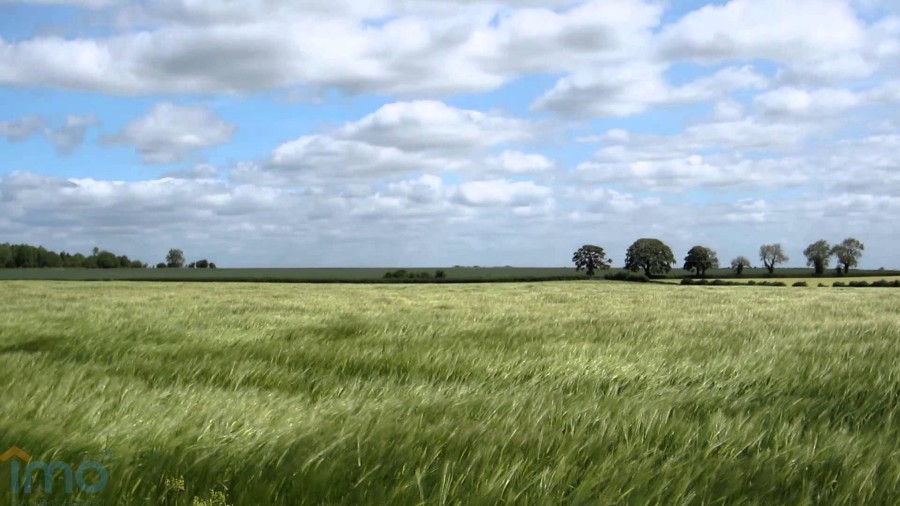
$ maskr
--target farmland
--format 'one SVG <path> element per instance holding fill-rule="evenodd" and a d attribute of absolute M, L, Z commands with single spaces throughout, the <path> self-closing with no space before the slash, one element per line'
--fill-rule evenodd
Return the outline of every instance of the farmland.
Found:
<path fill-rule="evenodd" d="M 76 497 L 105 504 L 186 504 L 223 498 L 229 504 L 661 504 L 889 504 L 900 495 L 900 290 L 777 289 L 761 287 L 690 287 L 588 281 L 462 285 L 364 285 L 4 281 L 0 283 L 0 377 L 7 414 L 0 419 L 0 440 L 44 461 L 100 460 L 109 472 L 109 481 L 97 497 L 76 491 Z M 9 478 L 1 479 L 0 493 L 9 494 Z"/>
<path fill-rule="evenodd" d="M 391 267 L 376 268 L 248 268 L 226 269 L 86 269 L 80 268 L 0 269 L 0 280 L 97 281 L 156 281 L 179 282 L 275 282 L 298 283 L 363 283 L 384 282 L 385 273 L 397 270 Z M 570 280 L 585 279 L 585 273 L 576 271 L 571 267 L 436 267 L 432 268 L 408 268 L 411 274 L 425 273 L 432 277 L 438 269 L 446 274 L 445 282 L 476 282 Z M 779 268 L 772 277 L 764 269 L 748 269 L 740 280 L 751 279 L 788 278 L 809 280 L 814 277 L 812 269 L 796 268 Z M 854 270 L 843 278 L 867 277 L 877 279 L 900 275 L 898 271 Z M 735 277 L 733 269 L 712 269 L 706 274 L 709 279 L 721 278 L 726 279 Z M 693 274 L 681 269 L 673 269 L 664 279 L 677 280 Z M 610 273 L 620 272 L 624 269 L 611 269 Z M 815 279 L 830 280 L 829 276 Z M 599 272 L 597 276 L 602 277 L 605 272 Z"/>

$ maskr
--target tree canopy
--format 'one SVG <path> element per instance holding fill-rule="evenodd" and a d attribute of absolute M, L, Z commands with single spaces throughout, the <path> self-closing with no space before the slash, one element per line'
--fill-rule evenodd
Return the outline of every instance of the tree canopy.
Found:
<path fill-rule="evenodd" d="M 185 259 L 183 251 L 179 249 L 170 249 L 166 257 L 166 266 L 169 268 L 183 268 L 185 264 Z"/>
<path fill-rule="evenodd" d="M 774 273 L 775 266 L 788 261 L 789 257 L 783 252 L 782 246 L 778 243 L 774 244 L 760 246 L 760 258 L 771 275 Z"/>
<path fill-rule="evenodd" d="M 676 261 L 671 249 L 660 240 L 652 238 L 643 238 L 634 242 L 627 250 L 625 262 L 625 267 L 632 271 L 644 270 L 645 274 L 649 277 L 656 275 L 663 275 L 669 272 L 672 266 Z"/>
<path fill-rule="evenodd" d="M 816 275 L 822 275 L 830 262 L 830 259 L 832 255 L 832 249 L 828 242 L 824 240 L 819 240 L 809 245 L 803 252 L 807 259 L 807 265 L 814 267 Z"/>
<path fill-rule="evenodd" d="M 97 247 L 93 248 L 90 257 L 80 253 L 72 254 L 65 251 L 57 253 L 40 246 L 36 246 L 25 244 L 16 244 L 2 243 L 0 247 L 0 268 L 101 268 L 105 269 L 120 268 L 146 268 L 145 264 L 138 260 L 131 260 L 128 256 L 115 254 Z"/>
<path fill-rule="evenodd" d="M 865 248 L 863 243 L 854 238 L 848 238 L 832 248 L 831 253 L 836 257 L 838 262 L 843 268 L 843 274 L 848 273 L 850 268 L 857 266 L 860 259 Z"/>
<path fill-rule="evenodd" d="M 744 269 L 752 266 L 749 259 L 744 256 L 738 256 L 731 261 L 731 268 L 735 271 L 738 276 L 742 275 Z"/>
<path fill-rule="evenodd" d="M 710 248 L 698 245 L 691 248 L 685 258 L 684 270 L 695 271 L 697 276 L 704 277 L 708 269 L 719 268 L 719 261 L 716 252 Z"/>
<path fill-rule="evenodd" d="M 606 258 L 606 255 L 602 247 L 591 245 L 584 245 L 574 253 L 572 260 L 575 264 L 577 271 L 585 270 L 588 277 L 592 277 L 598 269 L 610 269 L 610 260 Z"/>

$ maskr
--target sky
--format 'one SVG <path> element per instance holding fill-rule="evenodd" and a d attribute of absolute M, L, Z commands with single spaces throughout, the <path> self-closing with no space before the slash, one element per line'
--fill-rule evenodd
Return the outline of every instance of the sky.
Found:
<path fill-rule="evenodd" d="M 714 248 L 723 264 L 742 254 L 757 264 L 760 244 L 781 243 L 794 266 L 804 266 L 803 249 L 813 241 L 856 237 L 867 245 L 860 267 L 900 268 L 900 0 L 567 1 L 383 0 L 212 1 L 208 0 L 0 0 L 0 242 L 39 244 L 54 250 L 89 252 L 95 246 L 156 264 L 170 248 L 181 248 L 189 261 L 207 257 L 222 267 L 450 266 L 455 265 L 569 266 L 572 253 L 583 244 L 601 245 L 617 266 L 634 240 L 650 236 L 666 242 L 680 260 L 694 244 Z"/>

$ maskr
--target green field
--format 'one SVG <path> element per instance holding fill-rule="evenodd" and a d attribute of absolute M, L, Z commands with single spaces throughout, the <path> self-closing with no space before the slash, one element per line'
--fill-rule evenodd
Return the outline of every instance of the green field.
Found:
<path fill-rule="evenodd" d="M 24 269 L 0 269 L 0 280 L 68 280 L 91 281 L 114 280 L 137 281 L 223 281 L 256 282 L 309 282 L 313 283 L 334 282 L 382 282 L 385 273 L 397 270 L 397 268 L 258 268 L 236 269 Z M 412 273 L 424 272 L 432 275 L 438 270 L 443 270 L 450 281 L 490 281 L 568 278 L 572 279 L 585 278 L 584 273 L 578 273 L 572 268 L 457 267 L 437 268 L 407 268 Z"/>
<path fill-rule="evenodd" d="M 60 269 L 49 268 L 39 269 L 0 269 L 0 280 L 4 280 L 135 281 L 276 282 L 307 283 L 353 283 L 384 282 L 384 273 L 397 270 L 396 266 L 380 268 L 258 268 L 236 269 L 82 269 L 78 268 Z M 436 267 L 432 268 L 407 268 L 411 273 L 426 273 L 433 275 L 438 269 L 445 272 L 447 282 L 527 281 L 577 279 L 585 279 L 585 272 L 577 272 L 571 267 Z M 775 278 L 802 278 L 808 281 L 813 277 L 813 270 L 800 268 L 776 269 Z M 882 278 L 900 275 L 898 271 L 853 270 L 846 276 L 837 279 L 864 277 Z M 735 278 L 734 270 L 726 269 L 714 269 L 707 272 L 707 279 L 724 279 Z M 748 269 L 740 279 L 772 279 L 764 269 Z M 668 274 L 667 279 L 680 279 L 693 274 L 681 269 L 674 269 Z M 608 271 L 600 271 L 596 276 L 601 277 Z M 622 269 L 611 269 L 612 274 Z"/>
<path fill-rule="evenodd" d="M 755 287 L 694 288 L 607 282 L 522 283 L 479 285 L 351 285 L 180 283 L 9 282 L 0 282 L 0 381 L 6 413 L 0 420 L 0 451 L 14 444 L 41 461 L 102 461 L 110 480 L 97 496 L 75 493 L 75 498 L 103 504 L 190 504 L 223 496 L 228 504 L 895 504 L 900 488 L 900 289 L 790 290 Z M 10 462 L 0 464 L 0 500 L 9 499 Z M 59 474 L 54 498 L 69 500 Z"/>
<path fill-rule="evenodd" d="M 816 287 L 820 284 L 830 287 L 836 282 L 848 283 L 855 281 L 865 281 L 870 283 L 882 280 L 893 281 L 900 278 L 896 276 L 883 275 L 879 276 L 818 277 L 780 277 L 776 278 L 762 277 L 753 277 L 723 278 L 734 282 L 746 284 L 751 281 L 757 283 L 779 281 L 784 283 L 789 286 L 796 282 L 806 282 L 809 287 Z M 681 280 L 672 278 L 666 278 L 658 281 L 674 284 L 678 284 Z M 719 278 L 707 276 L 707 280 L 712 281 Z"/>

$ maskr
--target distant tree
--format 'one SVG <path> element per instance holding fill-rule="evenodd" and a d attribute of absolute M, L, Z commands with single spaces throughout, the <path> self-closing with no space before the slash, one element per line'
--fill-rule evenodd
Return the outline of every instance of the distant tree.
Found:
<path fill-rule="evenodd" d="M 719 261 L 716 252 L 710 248 L 698 245 L 691 248 L 685 258 L 684 270 L 695 271 L 698 277 L 704 277 L 708 269 L 719 268 Z"/>
<path fill-rule="evenodd" d="M 164 269 L 168 267 L 166 263 L 161 262 L 156 265 L 157 270 L 158 269 Z"/>
<path fill-rule="evenodd" d="M 789 257 L 784 254 L 781 244 L 775 243 L 777 244 L 765 245 L 760 246 L 760 257 L 770 274 L 774 274 L 774 270 L 776 265 L 789 261 Z"/>
<path fill-rule="evenodd" d="M 185 263 L 185 259 L 183 251 L 179 249 L 170 249 L 166 257 L 166 261 L 167 267 L 172 268 L 183 268 Z"/>
<path fill-rule="evenodd" d="M 854 238 L 847 238 L 841 243 L 832 247 L 832 253 L 837 259 L 839 266 L 843 266 L 843 273 L 847 274 L 852 267 L 856 267 L 864 249 L 864 244 Z"/>
<path fill-rule="evenodd" d="M 96 267 L 103 269 L 109 269 L 116 268 L 120 267 L 119 258 L 112 253 L 107 251 L 101 251 L 92 258 L 96 258 Z"/>
<path fill-rule="evenodd" d="M 132 260 L 128 266 L 130 268 L 141 269 L 145 269 L 148 267 L 147 264 L 142 262 L 138 260 Z"/>
<path fill-rule="evenodd" d="M 199 268 L 204 269 L 209 268 L 209 261 L 205 259 L 200 259 L 202 260 L 197 261 L 195 265 L 196 268 Z"/>
<path fill-rule="evenodd" d="M 0 244 L 0 268 L 9 268 L 14 266 L 13 255 L 12 250 L 9 244 L 3 243 L 5 244 Z"/>
<path fill-rule="evenodd" d="M 828 242 L 824 240 L 819 240 L 809 245 L 803 252 L 807 259 L 807 265 L 814 267 L 816 275 L 821 276 L 829 265 L 832 254 L 832 249 Z"/>
<path fill-rule="evenodd" d="M 742 256 L 738 256 L 731 261 L 731 268 L 735 270 L 738 276 L 742 275 L 744 269 L 750 267 L 751 267 L 751 262 L 746 257 Z"/>
<path fill-rule="evenodd" d="M 215 263 L 211 262 L 210 261 L 209 268 L 212 269 L 216 269 L 217 267 Z"/>
<path fill-rule="evenodd" d="M 83 253 L 77 253 L 71 256 L 70 263 L 67 267 L 78 267 L 82 268 L 87 266 L 85 264 L 87 259 Z"/>
<path fill-rule="evenodd" d="M 572 259 L 576 267 L 576 271 L 585 270 L 588 277 L 593 277 L 596 271 L 600 269 L 610 269 L 610 264 L 602 247 L 591 245 L 584 245 L 575 252 Z"/>
<path fill-rule="evenodd" d="M 657 239 L 649 238 L 643 238 L 638 240 L 629 247 L 626 254 L 625 264 L 626 268 L 634 272 L 643 269 L 647 277 L 651 277 L 655 275 L 663 275 L 669 272 L 672 266 L 676 261 L 670 248 L 661 241 Z"/>

